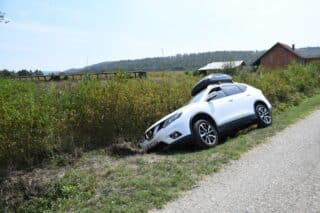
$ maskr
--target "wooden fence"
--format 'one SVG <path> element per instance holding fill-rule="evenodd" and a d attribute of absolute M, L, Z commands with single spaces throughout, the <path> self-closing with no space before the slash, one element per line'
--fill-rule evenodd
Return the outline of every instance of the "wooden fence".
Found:
<path fill-rule="evenodd" d="M 130 79 L 135 78 L 133 79 L 141 78 L 145 79 L 147 77 L 147 73 L 145 72 L 133 72 L 117 73 L 113 73 L 107 72 L 109 73 L 93 73 L 73 74 L 64 74 L 66 73 L 60 74 L 49 75 L 29 76 L 22 76 L 12 77 L 19 80 L 30 80 L 45 81 L 49 81 L 70 80 L 80 80 L 85 77 L 88 77 L 96 79 L 113 79 L 119 77 L 128 78 Z"/>

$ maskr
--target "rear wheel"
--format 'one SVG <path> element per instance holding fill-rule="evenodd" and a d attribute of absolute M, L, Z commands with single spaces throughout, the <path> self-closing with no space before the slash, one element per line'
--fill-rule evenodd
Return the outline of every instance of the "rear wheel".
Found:
<path fill-rule="evenodd" d="M 255 106 L 256 116 L 257 114 L 258 119 L 257 123 L 260 128 L 266 127 L 272 124 L 272 117 L 271 112 L 266 105 L 262 104 L 257 104 L 256 108 Z"/>
<path fill-rule="evenodd" d="M 218 133 L 214 125 L 209 121 L 205 119 L 201 119 L 197 121 L 196 121 L 193 126 L 193 134 L 196 145 L 202 148 L 207 148 L 215 146 L 217 144 L 218 144 L 219 139 L 218 138 Z"/>

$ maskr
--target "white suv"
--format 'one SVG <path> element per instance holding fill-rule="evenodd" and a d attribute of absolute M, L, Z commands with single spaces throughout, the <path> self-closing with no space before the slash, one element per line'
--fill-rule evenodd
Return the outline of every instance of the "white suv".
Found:
<path fill-rule="evenodd" d="M 145 141 L 139 145 L 146 151 L 161 143 L 168 145 L 186 140 L 191 139 L 199 146 L 203 148 L 214 147 L 219 141 L 219 136 L 225 135 L 234 130 L 245 126 L 252 123 L 257 123 L 259 127 L 265 127 L 272 124 L 271 105 L 260 90 L 248 85 L 240 83 L 232 83 L 228 83 L 210 84 L 193 96 L 189 103 L 185 106 L 166 116 L 147 129 L 145 133 Z"/>

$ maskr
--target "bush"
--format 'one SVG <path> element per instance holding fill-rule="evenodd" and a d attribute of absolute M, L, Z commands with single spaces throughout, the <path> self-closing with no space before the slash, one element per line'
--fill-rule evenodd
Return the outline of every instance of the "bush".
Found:
<path fill-rule="evenodd" d="M 35 84 L 27 82 L 22 82 L 6 80 L 0 82 L 0 158 L 1 166 L 15 164 L 29 165 L 43 158 L 53 149 L 54 143 L 48 140 L 51 136 L 54 130 L 55 117 L 53 113 L 54 111 L 50 102 L 51 94 L 37 89 Z"/>
<path fill-rule="evenodd" d="M 77 83 L 71 82 L 62 82 L 40 83 L 10 80 L 0 80 L 0 157 L 1 167 L 5 169 L 18 166 L 30 166 L 55 153 L 72 152 L 76 149 L 90 149 L 109 145 L 116 142 L 119 138 L 130 143 L 136 144 L 140 141 L 144 129 L 163 116 L 185 104 L 190 97 L 190 89 L 201 78 L 183 74 L 176 74 L 156 73 L 147 80 L 135 80 L 119 77 L 112 81 L 103 81 L 87 78 Z M 304 97 L 313 94 L 315 90 L 320 88 L 320 63 L 305 66 L 294 64 L 285 69 L 279 70 L 259 70 L 255 73 L 241 72 L 234 77 L 235 81 L 247 83 L 261 89 L 273 105 L 276 112 L 285 109 L 289 106 L 298 104 Z"/>
<path fill-rule="evenodd" d="M 281 111 L 285 109 L 289 106 L 298 104 L 304 96 L 312 95 L 314 91 L 320 87 L 319 83 L 320 77 L 320 63 L 313 63 L 305 66 L 298 64 L 292 64 L 287 67 L 287 69 L 269 70 L 265 69 L 261 69 L 254 73 L 242 72 L 235 76 L 235 80 L 241 82 L 245 82 L 258 88 L 262 90 L 267 98 L 270 100 L 276 110 L 280 110 Z"/>

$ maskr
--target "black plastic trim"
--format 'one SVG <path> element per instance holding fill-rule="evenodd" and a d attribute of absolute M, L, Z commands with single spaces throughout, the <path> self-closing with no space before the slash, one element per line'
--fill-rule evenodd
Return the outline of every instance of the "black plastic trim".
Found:
<path fill-rule="evenodd" d="M 257 118 L 256 114 L 251 114 L 253 115 L 246 116 L 242 118 L 229 122 L 226 123 L 221 125 L 222 126 L 218 126 L 218 132 L 221 133 L 225 134 L 226 133 L 233 130 L 238 129 L 245 126 L 255 122 L 257 119 Z"/>

